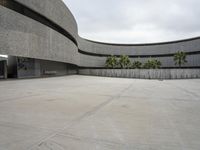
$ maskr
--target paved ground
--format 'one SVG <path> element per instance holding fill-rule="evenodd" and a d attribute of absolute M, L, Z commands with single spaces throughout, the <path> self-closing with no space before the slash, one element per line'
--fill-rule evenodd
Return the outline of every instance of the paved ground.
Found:
<path fill-rule="evenodd" d="M 0 81 L 0 150 L 200 150 L 200 80 L 180 80 L 168 81 L 146 80 L 124 79 L 78 76 L 68 76 L 55 78 L 37 79 L 10 81 Z"/>

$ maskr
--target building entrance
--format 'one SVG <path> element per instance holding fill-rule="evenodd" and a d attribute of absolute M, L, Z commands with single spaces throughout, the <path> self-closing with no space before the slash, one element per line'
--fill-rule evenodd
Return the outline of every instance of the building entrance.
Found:
<path fill-rule="evenodd" d="M 7 78 L 7 69 L 6 60 L 0 60 L 0 79 L 4 79 Z"/>

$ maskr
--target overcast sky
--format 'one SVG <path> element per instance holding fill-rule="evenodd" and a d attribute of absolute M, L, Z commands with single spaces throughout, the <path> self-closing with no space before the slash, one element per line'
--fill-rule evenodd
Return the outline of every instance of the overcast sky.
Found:
<path fill-rule="evenodd" d="M 200 0 L 64 0 L 66 4 L 71 11 L 75 17 L 77 21 L 79 29 L 79 35 L 83 37 L 88 39 L 106 42 L 131 43 L 158 42 L 175 40 L 193 37 L 200 36 Z"/>

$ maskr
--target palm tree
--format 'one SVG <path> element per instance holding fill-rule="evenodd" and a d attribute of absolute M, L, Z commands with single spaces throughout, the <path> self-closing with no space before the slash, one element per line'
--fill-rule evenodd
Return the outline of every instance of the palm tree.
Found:
<path fill-rule="evenodd" d="M 160 68 L 162 64 L 159 60 L 155 59 L 151 60 L 154 61 L 152 63 L 153 65 L 153 69 L 159 69 Z"/>
<path fill-rule="evenodd" d="M 109 68 L 116 68 L 118 64 L 118 61 L 116 56 L 109 56 L 106 61 L 106 67 Z"/>
<path fill-rule="evenodd" d="M 121 57 L 120 55 L 119 63 L 120 67 L 124 69 L 126 68 L 130 68 L 131 66 L 131 62 L 129 56 L 123 55 Z"/>
<path fill-rule="evenodd" d="M 178 51 L 174 56 L 175 65 L 177 65 L 181 68 L 182 65 L 186 63 L 187 63 L 186 57 L 187 57 L 186 53 L 181 51 Z"/>
<path fill-rule="evenodd" d="M 134 61 L 132 65 L 132 68 L 135 69 L 141 69 L 142 65 L 143 64 L 139 61 Z"/>
<path fill-rule="evenodd" d="M 152 61 L 150 60 L 146 60 L 148 61 L 144 63 L 143 66 L 144 69 L 151 69 L 152 67 Z"/>
<path fill-rule="evenodd" d="M 144 69 L 159 69 L 161 66 L 162 65 L 160 61 L 156 59 L 151 59 L 147 61 L 143 66 Z"/>

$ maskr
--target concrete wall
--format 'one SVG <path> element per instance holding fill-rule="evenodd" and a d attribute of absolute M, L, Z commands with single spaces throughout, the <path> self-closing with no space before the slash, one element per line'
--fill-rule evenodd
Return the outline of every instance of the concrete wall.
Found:
<path fill-rule="evenodd" d="M 80 61 L 82 62 L 81 65 L 85 67 L 105 67 L 105 62 L 107 57 L 103 55 L 126 55 L 130 56 L 132 61 L 137 60 L 138 60 L 144 63 L 146 61 L 151 57 L 152 58 L 157 59 L 161 61 L 163 67 L 175 67 L 175 65 L 173 59 L 173 55 L 178 51 L 183 51 L 187 53 L 187 58 L 188 62 L 185 66 L 185 67 L 189 67 L 200 66 L 200 38 L 188 39 L 189 40 L 178 41 L 163 43 L 141 44 L 135 44 L 130 45 L 122 44 L 117 44 L 101 43 L 90 41 L 84 40 L 86 39 L 79 38 L 79 49 L 84 52 L 84 54 L 80 54 Z"/>
<path fill-rule="evenodd" d="M 185 79 L 200 78 L 200 69 L 80 69 L 78 74 L 85 75 L 101 76 L 108 77 L 112 77 L 127 78 L 131 78 L 150 79 Z"/>
<path fill-rule="evenodd" d="M 56 76 L 66 75 L 67 73 L 67 65 L 64 63 L 48 61 L 40 60 L 40 68 L 41 76 L 44 77 L 49 76 L 53 76 L 58 75 Z"/>
<path fill-rule="evenodd" d="M 89 55 L 80 54 L 80 59 L 81 63 L 80 65 L 84 67 L 103 67 L 105 68 L 106 57 L 91 56 Z M 139 61 L 143 63 L 144 63 L 149 59 L 156 59 L 161 61 L 162 63 L 162 67 L 177 67 L 174 62 L 173 57 L 174 56 L 169 57 L 168 56 L 164 57 L 157 57 L 149 58 L 151 57 L 145 58 L 131 58 L 129 59 L 133 62 L 135 61 Z M 187 61 L 189 61 L 185 64 L 181 66 L 186 67 L 200 67 L 200 54 L 197 54 L 193 55 L 188 55 L 187 57 Z"/>
<path fill-rule="evenodd" d="M 81 38 L 79 38 L 79 49 L 84 51 L 96 54 L 100 54 L 119 55 L 123 55 L 121 54 L 128 55 L 153 55 L 172 54 L 173 54 L 178 51 L 190 52 L 199 51 L 200 51 L 200 38 L 196 38 L 184 40 L 168 42 L 159 43 L 133 44 L 122 44 L 102 43 L 93 41 L 89 41 Z"/>
<path fill-rule="evenodd" d="M 79 62 L 78 49 L 76 45 L 69 39 L 56 31 L 32 19 L 15 12 L 14 11 L 0 5 L 0 13 L 1 11 L 0 20 L 0 53 L 3 54 L 15 56 L 19 56 L 40 59 L 49 60 L 69 63 L 74 64 L 78 64 Z M 70 26 L 77 26 L 74 24 Z M 68 24 L 71 22 L 67 22 Z"/>
<path fill-rule="evenodd" d="M 27 78 L 40 77 L 44 77 L 59 76 L 73 74 L 77 74 L 77 66 L 73 66 L 73 65 L 60 62 L 50 61 L 46 60 L 30 59 L 30 58 L 26 60 L 23 64 L 24 67 L 19 67 L 21 66 L 18 60 L 22 58 L 17 58 L 18 62 L 17 65 L 17 78 Z"/>
<path fill-rule="evenodd" d="M 62 0 L 15 0 L 18 2 L 39 13 L 46 17 L 54 22 L 59 25 L 66 30 L 76 38 L 78 34 L 77 24 L 75 19 L 71 12 L 70 11 L 63 2 Z"/>
<path fill-rule="evenodd" d="M 36 77 L 39 77 L 39 74 L 37 74 L 37 70 L 38 70 L 35 64 L 35 59 L 29 59 L 31 58 L 27 59 L 24 59 L 27 61 L 21 62 L 20 63 L 20 59 L 22 60 L 23 58 L 17 58 L 17 77 L 20 78 Z"/>

